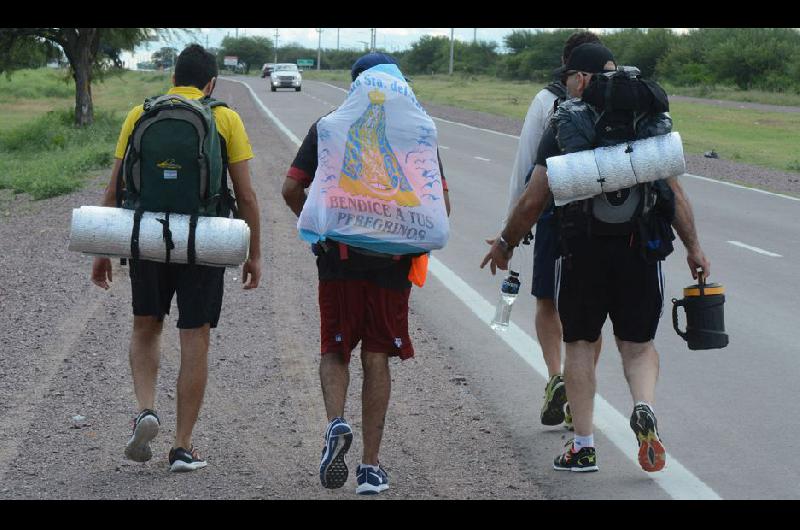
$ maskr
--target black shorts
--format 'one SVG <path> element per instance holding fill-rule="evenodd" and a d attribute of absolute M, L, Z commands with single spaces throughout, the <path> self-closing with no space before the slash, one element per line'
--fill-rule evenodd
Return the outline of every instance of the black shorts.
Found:
<path fill-rule="evenodd" d="M 583 340 L 593 342 L 599 338 L 607 315 L 611 317 L 615 337 L 621 340 L 639 343 L 647 342 L 654 339 L 663 307 L 664 280 L 660 261 L 648 264 L 642 257 L 635 241 L 632 247 L 630 236 L 597 236 L 590 238 L 580 237 L 572 238 L 568 243 L 570 257 L 560 257 L 556 264 L 556 302 L 563 329 L 564 342 Z"/>
<path fill-rule="evenodd" d="M 540 299 L 553 299 L 555 291 L 555 263 L 557 256 L 557 225 L 555 215 L 551 213 L 544 215 L 537 221 L 534 242 L 534 256 L 532 286 L 531 294 Z"/>
<path fill-rule="evenodd" d="M 132 295 L 133 315 L 138 316 L 155 316 L 160 322 L 169 312 L 173 295 L 177 292 L 178 316 L 177 327 L 183 329 L 199 328 L 207 324 L 212 328 L 216 327 L 220 316 L 224 282 L 225 268 L 199 265 L 192 266 L 184 264 L 168 264 L 144 260 L 129 260 Z"/>

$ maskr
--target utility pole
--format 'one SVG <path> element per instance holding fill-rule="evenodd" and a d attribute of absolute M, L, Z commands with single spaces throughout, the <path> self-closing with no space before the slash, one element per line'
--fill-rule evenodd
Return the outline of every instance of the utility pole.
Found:
<path fill-rule="evenodd" d="M 339 42 L 340 28 L 337 28 L 337 46 L 336 48 L 338 53 L 339 49 Z"/>
<path fill-rule="evenodd" d="M 449 74 L 447 75 L 452 75 L 453 73 L 454 45 L 454 28 L 451 28 L 450 45 L 449 69 Z"/>
<path fill-rule="evenodd" d="M 316 30 L 318 33 L 318 51 L 317 64 L 317 68 L 318 72 L 320 70 L 321 52 L 321 37 L 323 29 L 321 28 L 317 28 Z"/>
<path fill-rule="evenodd" d="M 477 42 L 477 28 L 474 28 L 473 44 L 476 44 Z"/>
<path fill-rule="evenodd" d="M 274 55 L 274 63 L 278 63 L 278 42 L 279 32 L 277 27 L 275 30 Z"/>
<path fill-rule="evenodd" d="M 235 32 L 235 36 L 237 40 L 239 37 L 239 28 L 236 28 Z"/>
<path fill-rule="evenodd" d="M 370 51 L 374 53 L 375 52 L 376 42 L 376 29 L 378 28 L 371 28 L 371 41 L 370 45 L 371 47 Z"/>

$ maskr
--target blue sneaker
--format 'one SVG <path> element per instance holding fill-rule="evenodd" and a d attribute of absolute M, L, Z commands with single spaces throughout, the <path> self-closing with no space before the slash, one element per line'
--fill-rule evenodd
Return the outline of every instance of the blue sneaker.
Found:
<path fill-rule="evenodd" d="M 374 466 L 362 466 L 360 463 L 357 467 L 357 485 L 356 493 L 360 495 L 375 495 L 389 488 L 388 481 L 388 476 L 384 469 L 379 465 L 376 470 Z"/>
<path fill-rule="evenodd" d="M 340 416 L 330 422 L 325 434 L 325 446 L 322 451 L 320 466 L 320 480 L 323 487 L 330 489 L 342 488 L 348 477 L 348 470 L 344 458 L 353 440 L 353 433 L 351 428 Z"/>

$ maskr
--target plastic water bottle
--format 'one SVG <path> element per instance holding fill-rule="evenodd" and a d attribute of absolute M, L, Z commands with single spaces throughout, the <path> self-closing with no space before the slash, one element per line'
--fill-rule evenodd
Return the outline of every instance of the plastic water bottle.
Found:
<path fill-rule="evenodd" d="M 494 317 L 490 325 L 492 329 L 504 331 L 508 328 L 512 306 L 518 294 L 520 286 L 519 274 L 515 271 L 509 270 L 509 275 L 503 282 L 501 288 L 500 297 Z"/>

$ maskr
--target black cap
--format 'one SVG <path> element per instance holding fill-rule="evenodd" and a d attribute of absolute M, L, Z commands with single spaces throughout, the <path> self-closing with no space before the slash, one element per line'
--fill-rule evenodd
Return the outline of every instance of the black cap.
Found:
<path fill-rule="evenodd" d="M 608 61 L 615 61 L 613 55 L 609 49 L 602 45 L 597 43 L 586 43 L 574 48 L 569 58 L 565 64 L 553 72 L 555 76 L 560 77 L 567 72 L 573 72 L 577 71 L 589 73 L 599 73 L 606 70 L 605 66 Z"/>

